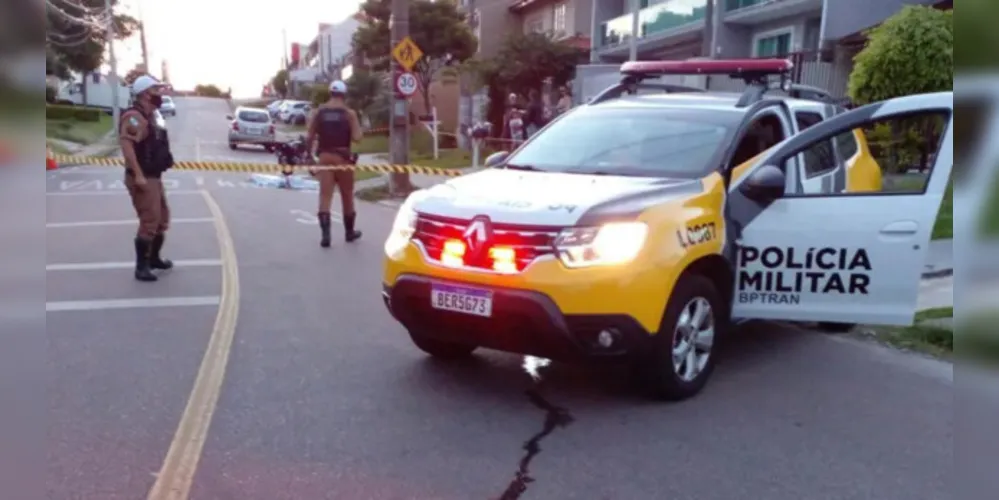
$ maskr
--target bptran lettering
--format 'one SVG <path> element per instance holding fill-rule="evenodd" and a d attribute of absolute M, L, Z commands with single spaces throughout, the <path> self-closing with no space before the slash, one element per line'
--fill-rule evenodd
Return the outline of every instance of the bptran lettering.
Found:
<path fill-rule="evenodd" d="M 868 295 L 871 281 L 872 266 L 866 249 L 833 248 L 755 247 L 742 247 L 739 251 L 739 268 L 737 280 L 738 299 L 739 303 L 784 304 L 800 304 L 802 294 Z"/>

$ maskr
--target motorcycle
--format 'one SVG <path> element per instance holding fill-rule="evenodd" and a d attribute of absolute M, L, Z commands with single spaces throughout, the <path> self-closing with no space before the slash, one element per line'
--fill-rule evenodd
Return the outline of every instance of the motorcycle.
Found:
<path fill-rule="evenodd" d="M 313 158 L 307 150 L 304 136 L 299 136 L 298 138 L 287 142 L 279 143 L 274 144 L 274 152 L 278 160 L 278 164 L 283 165 L 282 174 L 284 177 L 284 187 L 291 188 L 291 178 L 294 173 L 294 166 L 303 165 L 310 165 L 314 164 Z M 310 174 L 315 176 L 315 172 L 310 169 Z"/>

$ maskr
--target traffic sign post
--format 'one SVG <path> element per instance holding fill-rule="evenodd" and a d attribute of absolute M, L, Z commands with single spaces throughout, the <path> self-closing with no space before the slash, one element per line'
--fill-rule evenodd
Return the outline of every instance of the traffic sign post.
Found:
<path fill-rule="evenodd" d="M 395 81 L 395 90 L 400 94 L 407 97 L 414 95 L 418 88 L 418 82 L 416 76 L 410 72 L 405 72 L 397 74 Z"/>
<path fill-rule="evenodd" d="M 404 68 L 407 72 L 411 72 L 417 63 L 424 55 L 422 51 L 414 41 L 409 36 L 405 36 L 392 50 L 392 55 L 399 65 Z"/>

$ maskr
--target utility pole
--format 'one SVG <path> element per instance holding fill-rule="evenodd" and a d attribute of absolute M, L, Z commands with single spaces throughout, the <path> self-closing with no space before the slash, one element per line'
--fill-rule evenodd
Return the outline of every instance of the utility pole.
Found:
<path fill-rule="evenodd" d="M 392 115 L 390 133 L 390 146 L 392 163 L 398 165 L 407 165 L 409 161 L 409 111 L 407 98 L 395 89 L 395 80 L 406 70 L 393 57 L 391 63 L 393 79 L 393 96 Z M 392 11 L 390 24 L 391 36 L 391 47 L 394 47 L 409 35 L 409 0 L 392 0 Z M 398 174 L 392 173 L 390 177 L 390 192 L 395 195 L 410 192 L 412 187 L 408 174 Z"/>
<path fill-rule="evenodd" d="M 472 76 L 462 71 L 461 78 L 461 101 L 465 107 L 463 119 L 466 134 L 458 136 L 465 147 L 471 148 L 471 130 L 474 124 L 474 105 Z M 476 13 L 476 0 L 466 0 L 465 3 L 467 20 L 471 21 L 470 27 L 477 34 L 477 26 L 480 21 Z"/>
<path fill-rule="evenodd" d="M 108 21 L 106 33 L 106 37 L 109 51 L 110 81 L 112 93 L 112 97 L 113 135 L 117 137 L 120 119 L 119 98 L 120 84 L 118 74 L 117 62 L 114 49 L 114 42 L 115 34 L 112 5 L 111 0 L 105 0 L 105 9 Z"/>
<path fill-rule="evenodd" d="M 149 62 L 144 22 L 140 22 L 139 25 L 141 50 L 142 54 L 143 66 L 146 73 L 151 73 L 151 69 L 149 65 Z"/>
<path fill-rule="evenodd" d="M 640 0 L 629 0 L 632 8 L 632 20 L 631 35 L 629 38 L 629 60 L 633 61 L 637 61 L 637 41 L 639 33 L 640 19 Z"/>

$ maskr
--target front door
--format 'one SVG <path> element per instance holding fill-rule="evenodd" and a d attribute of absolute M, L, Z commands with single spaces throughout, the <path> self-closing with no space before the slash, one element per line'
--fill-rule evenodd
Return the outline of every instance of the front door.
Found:
<path fill-rule="evenodd" d="M 773 147 L 747 172 L 730 185 L 728 214 L 738 231 L 734 256 L 737 266 L 733 310 L 734 318 L 902 325 L 912 324 L 930 237 L 953 166 L 953 92 L 902 97 L 858 108 L 815 125 Z M 886 189 L 878 193 L 808 192 L 775 188 L 782 182 L 797 155 L 815 146 L 824 147 L 832 138 L 847 131 L 899 119 L 905 124 L 920 123 L 915 117 L 936 118 L 941 137 L 932 169 L 923 183 L 904 175 L 886 174 Z M 879 155 L 884 172 L 905 172 L 905 165 L 887 164 L 905 155 Z"/>

